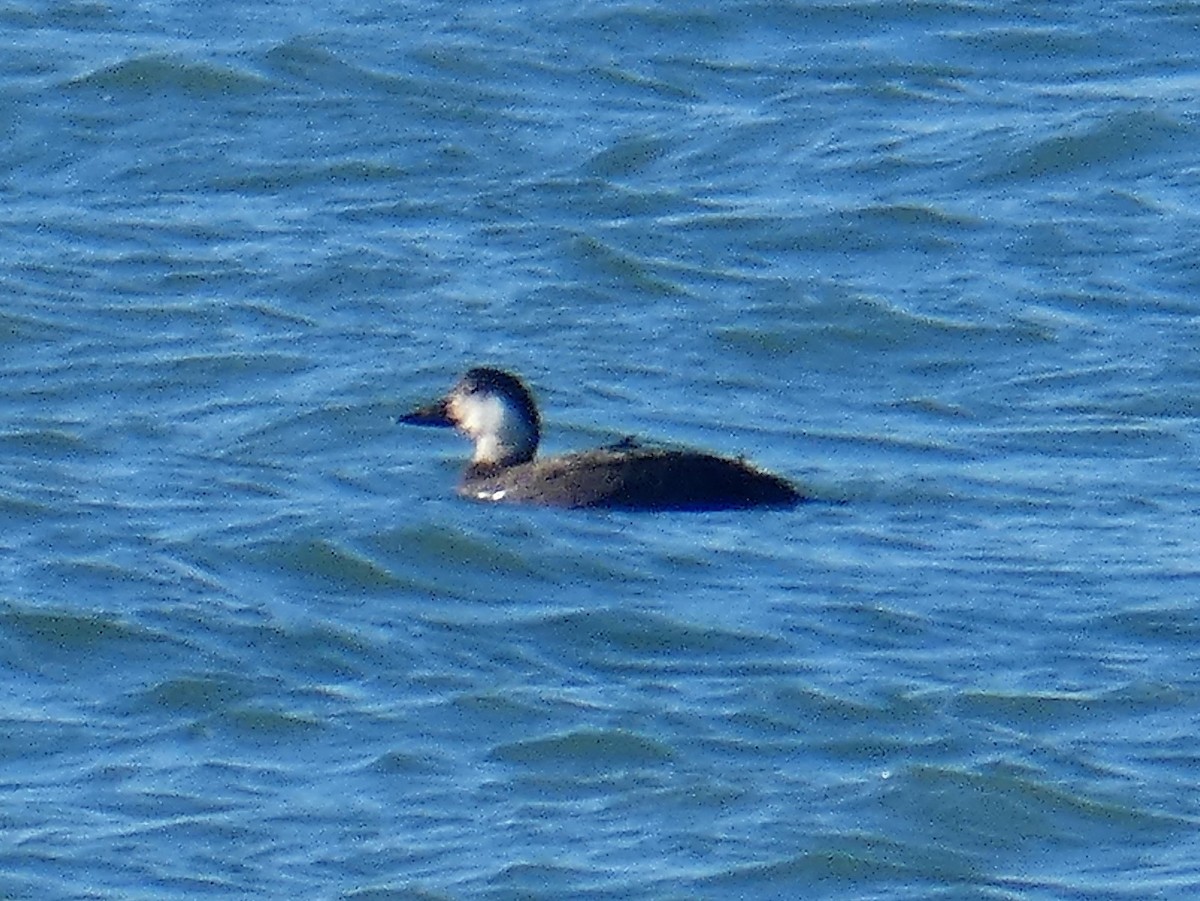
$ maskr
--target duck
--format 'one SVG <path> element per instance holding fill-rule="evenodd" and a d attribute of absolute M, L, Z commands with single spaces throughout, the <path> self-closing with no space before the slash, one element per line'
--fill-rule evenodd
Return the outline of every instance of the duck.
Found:
<path fill-rule="evenodd" d="M 538 459 L 542 422 L 534 397 L 521 378 L 498 368 L 476 367 L 468 369 L 444 396 L 400 417 L 401 424 L 455 428 L 474 443 L 474 451 L 456 490 L 464 498 L 484 502 L 522 503 L 565 508 L 600 508 L 649 511 L 663 510 L 698 511 L 792 506 L 806 499 L 801 491 L 788 480 L 741 460 L 696 450 L 649 446 L 631 438 L 592 450 Z"/>

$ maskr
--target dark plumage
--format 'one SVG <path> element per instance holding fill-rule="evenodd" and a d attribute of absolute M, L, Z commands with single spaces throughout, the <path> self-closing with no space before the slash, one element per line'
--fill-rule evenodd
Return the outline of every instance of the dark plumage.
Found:
<path fill-rule="evenodd" d="M 615 446 L 535 461 L 541 423 L 532 396 L 518 378 L 496 369 L 470 369 L 443 400 L 418 409 L 400 420 L 411 424 L 455 426 L 474 439 L 477 449 L 458 489 L 461 495 L 477 500 L 531 503 L 567 507 L 599 507 L 635 510 L 707 510 L 789 505 L 804 500 L 799 491 L 785 479 L 758 469 L 742 461 L 697 451 L 644 447 L 628 441 Z"/>

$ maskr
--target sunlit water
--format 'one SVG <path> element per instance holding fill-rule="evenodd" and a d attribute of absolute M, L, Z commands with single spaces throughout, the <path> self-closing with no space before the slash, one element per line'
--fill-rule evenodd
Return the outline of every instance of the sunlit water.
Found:
<path fill-rule="evenodd" d="M 1200 567 L 1197 563 L 1200 235 L 1200 10 L 1188 3 L 857 3 L 384 5 L 3 3 L 0 66 L 0 242 L 0 645 L 2 655 L 0 896 L 16 898 L 1192 898 L 1200 887 Z M 471 505 L 452 495 L 466 443 L 394 422 L 477 362 L 507 367 L 529 379 L 542 405 L 549 453 L 636 435 L 747 457 L 802 484 L 815 501 L 791 511 L 650 515 Z"/>

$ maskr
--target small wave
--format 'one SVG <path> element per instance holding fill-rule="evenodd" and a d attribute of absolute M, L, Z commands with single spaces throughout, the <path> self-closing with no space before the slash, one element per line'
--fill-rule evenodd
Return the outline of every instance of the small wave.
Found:
<path fill-rule="evenodd" d="M 683 287 L 664 275 L 664 266 L 654 260 L 621 249 L 592 235 L 581 236 L 571 241 L 571 250 L 581 263 L 603 277 L 618 282 L 623 286 L 635 288 L 642 294 L 659 297 L 677 297 L 686 293 Z"/>
<path fill-rule="evenodd" d="M 309 539 L 272 543 L 257 554 L 260 562 L 293 574 L 357 590 L 378 591 L 396 587 L 404 584 L 387 570 L 366 557 L 326 539 Z"/>
<path fill-rule="evenodd" d="M 990 430 L 988 436 L 991 441 L 1029 453 L 1036 453 L 1048 458 L 1056 457 L 1083 460 L 1098 458 L 1110 459 L 1117 455 L 1128 457 L 1156 455 L 1161 447 L 1178 443 L 1178 436 L 1171 427 L 1150 423 L 1126 422 L 1115 419 L 1110 421 L 1069 423 L 1062 425 L 1046 425 L 1026 428 Z"/>
<path fill-rule="evenodd" d="M 452 707 L 467 716 L 483 721 L 493 721 L 507 724 L 541 715 L 540 708 L 514 697 L 509 693 L 484 691 L 464 694 L 456 697 L 450 702 Z"/>
<path fill-rule="evenodd" d="M 585 168 L 591 175 L 602 178 L 624 178 L 643 170 L 668 152 L 666 143 L 661 137 L 640 135 L 623 137 L 613 145 L 597 153 L 586 163 Z"/>
<path fill-rule="evenodd" d="M 724 344 L 755 356 L 787 354 L 802 356 L 807 365 L 821 364 L 837 368 L 857 366 L 863 351 L 896 351 L 915 357 L 914 365 L 935 359 L 942 371 L 967 366 L 983 343 L 996 350 L 1028 342 L 1030 332 L 1020 325 L 995 325 L 946 316 L 916 312 L 878 296 L 836 292 L 801 303 L 763 305 L 745 310 L 738 324 L 722 327 L 716 332 Z"/>
<path fill-rule="evenodd" d="M 433 754 L 417 754 L 400 751 L 390 751 L 369 761 L 368 768 L 376 772 L 389 775 L 399 775 L 410 776 L 416 774 L 424 774 L 438 772 L 445 769 L 445 760 Z"/>
<path fill-rule="evenodd" d="M 1085 58 L 1091 53 L 1100 52 L 1098 33 L 1089 30 L 1047 25 L 1002 25 L 964 30 L 951 36 L 973 53 L 1000 57 L 1012 65 L 1049 60 Z"/>
<path fill-rule="evenodd" d="M 1102 692 L 1029 692 L 967 691 L 953 705 L 962 716 L 984 718 L 991 722 L 1002 722 L 1013 728 L 1031 729 L 1077 721 L 1137 714 L 1175 706 L 1181 699 L 1180 693 L 1166 685 L 1143 685 Z"/>
<path fill-rule="evenodd" d="M 34 455 L 40 459 L 54 459 L 77 456 L 94 452 L 95 448 L 75 434 L 58 429 L 31 429 L 0 433 L 0 447 L 6 451 Z"/>
<path fill-rule="evenodd" d="M 222 716 L 224 722 L 245 737 L 274 741 L 315 731 L 321 726 L 321 720 L 307 714 L 262 707 L 249 706 L 231 709 Z"/>
<path fill-rule="evenodd" d="M 213 713 L 228 709 L 233 705 L 244 700 L 251 692 L 240 680 L 231 677 L 203 676 L 178 676 L 165 680 L 149 690 L 145 695 L 150 703 L 171 711 L 185 713 Z"/>
<path fill-rule="evenodd" d="M 631 613 L 615 610 L 588 610 L 550 617 L 529 625 L 533 629 L 562 644 L 574 647 L 593 658 L 602 650 L 610 653 L 614 661 L 657 661 L 659 665 L 677 664 L 682 660 L 699 658 L 703 660 L 763 655 L 780 647 L 776 639 L 710 627 L 701 627 L 649 613 Z"/>
<path fill-rule="evenodd" d="M 492 538 L 475 536 L 463 529 L 436 524 L 423 524 L 419 526 L 401 528 L 388 533 L 377 542 L 382 551 L 395 556 L 396 565 L 434 574 L 461 573 L 466 577 L 486 572 L 490 578 L 526 578 L 537 575 L 538 569 L 526 555 L 508 550 Z"/>
<path fill-rule="evenodd" d="M 732 894 L 768 888 L 773 896 L 792 888 L 787 894 L 802 897 L 809 895 L 814 884 L 854 887 L 853 895 L 861 896 L 864 883 L 895 882 L 946 886 L 972 881 L 978 876 L 969 858 L 945 847 L 928 846 L 869 833 L 858 833 L 824 837 L 818 840 L 819 848 L 771 861 L 736 867 L 704 880 Z"/>
<path fill-rule="evenodd" d="M 56 322 L 28 310 L 19 312 L 9 311 L 0 311 L 0 346 L 25 346 L 30 343 L 47 342 L 59 340 L 75 331 L 74 323 Z M 35 289 L 14 279 L 0 279 L 0 290 L 11 296 L 25 295 L 27 298 Z"/>
<path fill-rule="evenodd" d="M 1153 607 L 1121 611 L 1108 616 L 1104 622 L 1116 635 L 1170 644 L 1189 649 L 1200 646 L 1200 611 L 1192 601 L 1181 607 Z M 1197 575 L 1194 571 L 1189 576 Z"/>
<path fill-rule="evenodd" d="M 112 615 L 101 613 L 79 613 L 63 610 L 43 610 L 9 604 L 3 608 L 0 617 L 10 635 L 19 636 L 31 645 L 43 651 L 72 654 L 81 652 L 116 651 L 155 643 L 159 637 L 152 631 Z"/>
<path fill-rule="evenodd" d="M 1036 180 L 1044 178 L 1086 173 L 1161 155 L 1165 150 L 1194 143 L 1194 132 L 1175 120 L 1159 113 L 1136 112 L 1115 115 L 1091 121 L 1064 134 L 1059 134 L 1040 140 L 1028 147 L 1015 151 L 988 176 L 989 180 Z"/>
<path fill-rule="evenodd" d="M 183 60 L 173 56 L 152 55 L 126 60 L 73 79 L 67 84 L 70 88 L 95 90 L 107 93 L 144 96 L 158 94 L 180 94 L 195 99 L 225 98 L 231 95 L 251 95 L 265 93 L 270 89 L 270 83 L 257 75 L 230 67 L 208 62 L 200 63 Z"/>
<path fill-rule="evenodd" d="M 972 836 L 996 848 L 1018 849 L 1044 846 L 1046 842 L 1079 839 L 1083 836 L 1126 836 L 1129 829 L 1158 829 L 1175 825 L 1172 817 L 1086 794 L 1042 772 L 1009 766 L 995 766 L 984 772 L 921 763 L 890 777 L 884 804 L 906 819 L 919 816 L 927 823 L 931 841 Z"/>
<path fill-rule="evenodd" d="M 269 49 L 264 56 L 264 61 L 273 69 L 294 78 L 306 80 L 334 80 L 344 83 L 352 76 L 364 74 L 347 63 L 335 53 L 309 39 L 297 38 L 279 44 Z"/>
<path fill-rule="evenodd" d="M 564 863 L 551 863 L 526 861 L 504 864 L 487 882 L 500 894 L 495 897 L 531 898 L 566 897 L 579 894 L 579 886 L 596 877 L 596 871 L 580 866 L 574 866 Z M 439 901 L 440 895 L 435 899 L 431 897 L 427 901 Z"/>
<path fill-rule="evenodd" d="M 669 762 L 676 756 L 669 746 L 633 732 L 621 729 L 594 730 L 587 729 L 572 732 L 499 745 L 490 753 L 492 758 L 503 762 L 543 767 L 553 767 L 594 771 L 610 771 L 633 767 L 651 766 Z"/>
<path fill-rule="evenodd" d="M 351 158 L 326 162 L 290 161 L 262 163 L 256 166 L 248 166 L 234 174 L 223 172 L 210 178 L 208 184 L 216 191 L 243 194 L 275 194 L 304 187 L 336 185 L 351 186 L 355 185 L 370 186 L 377 184 L 400 184 L 410 171 L 403 167 L 370 159 L 355 159 Z"/>

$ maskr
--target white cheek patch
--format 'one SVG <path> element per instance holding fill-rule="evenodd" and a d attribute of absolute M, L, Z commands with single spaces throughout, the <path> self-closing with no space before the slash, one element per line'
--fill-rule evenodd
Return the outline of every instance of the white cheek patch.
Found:
<path fill-rule="evenodd" d="M 536 434 L 517 411 L 513 410 L 504 397 L 472 395 L 453 399 L 451 403 L 453 416 L 459 429 L 475 441 L 474 461 L 481 463 L 506 463 L 515 458 L 530 458 L 536 446 Z"/>
<path fill-rule="evenodd" d="M 505 423 L 507 411 L 504 402 L 497 398 L 491 397 L 481 398 L 473 397 L 468 400 L 454 401 L 454 409 L 460 428 L 470 436 L 475 437 L 482 435 L 497 435 L 501 433 Z"/>

